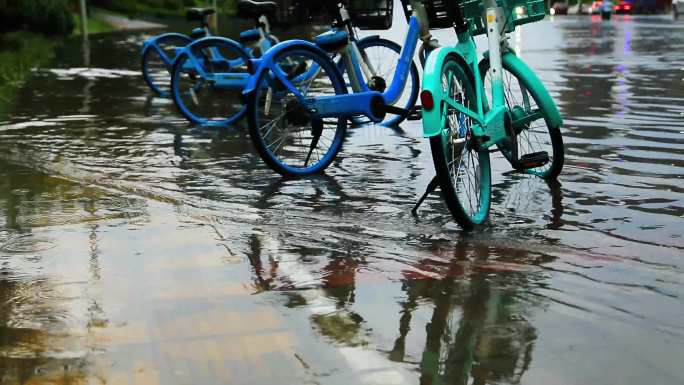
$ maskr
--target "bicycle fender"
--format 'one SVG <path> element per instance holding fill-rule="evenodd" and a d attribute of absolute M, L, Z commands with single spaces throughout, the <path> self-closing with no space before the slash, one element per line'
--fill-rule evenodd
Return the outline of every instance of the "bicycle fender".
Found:
<path fill-rule="evenodd" d="M 428 138 L 441 134 L 441 106 L 444 99 L 444 95 L 442 87 L 442 66 L 447 55 L 457 55 L 465 64 L 465 60 L 458 50 L 453 47 L 440 47 L 430 52 L 424 67 L 424 74 L 421 93 L 428 90 L 433 96 L 434 106 L 430 111 L 422 107 L 423 137 Z"/>
<path fill-rule="evenodd" d="M 257 88 L 257 83 L 260 76 L 263 72 L 268 70 L 273 65 L 275 56 L 285 49 L 293 49 L 300 48 L 311 49 L 319 51 L 322 55 L 327 56 L 325 52 L 314 44 L 304 40 L 294 39 L 281 42 L 272 47 L 258 59 L 252 61 L 253 65 L 255 65 L 255 70 L 250 77 L 242 94 L 246 96 L 254 92 Z"/>
<path fill-rule="evenodd" d="M 188 36 L 184 34 L 170 32 L 172 33 L 166 33 L 159 35 L 153 37 L 145 40 L 142 45 L 141 54 L 145 54 L 143 53 L 158 40 L 162 38 L 169 37 L 177 37 L 183 39 L 187 39 L 189 43 L 193 40 Z"/>
<path fill-rule="evenodd" d="M 194 41 L 182 49 L 182 51 L 189 51 L 197 45 L 209 41 L 221 41 L 226 44 L 230 45 L 234 47 L 238 50 L 244 52 L 245 50 L 243 46 L 238 42 L 234 40 L 228 38 L 213 36 L 208 36 Z"/>
<path fill-rule="evenodd" d="M 555 127 L 560 127 L 562 124 L 562 117 L 554 101 L 541 81 L 533 71 L 519 58 L 512 52 L 508 51 L 502 55 L 502 63 L 516 75 L 527 80 L 532 89 L 530 91 L 535 93 L 539 99 L 539 106 L 544 113 L 548 124 Z"/>
<path fill-rule="evenodd" d="M 182 55 L 180 54 L 191 52 L 194 47 L 199 44 L 209 41 L 220 41 L 226 44 L 234 47 L 235 49 L 246 53 L 246 57 L 247 56 L 251 58 L 253 56 L 245 52 L 245 48 L 241 44 L 234 40 L 222 37 L 213 36 L 209 36 L 194 41 L 185 47 L 181 48 L 179 52 L 174 60 L 174 64 Z"/>
<path fill-rule="evenodd" d="M 379 40 L 381 36 L 377 35 L 371 35 L 362 38 L 356 41 L 357 44 L 359 44 L 366 41 Z"/>

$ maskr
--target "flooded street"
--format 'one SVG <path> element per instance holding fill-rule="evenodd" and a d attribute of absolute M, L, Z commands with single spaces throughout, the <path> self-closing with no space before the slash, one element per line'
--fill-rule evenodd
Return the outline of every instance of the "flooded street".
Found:
<path fill-rule="evenodd" d="M 283 180 L 266 167 L 254 152 L 245 126 L 219 129 L 190 128 L 169 100 L 152 98 L 139 72 L 141 41 L 158 31 L 93 35 L 86 50 L 78 38 L 61 45 L 51 66 L 34 72 L 19 93 L 10 117 L 0 118 L 0 384 L 595 384 L 684 384 L 684 91 L 684 22 L 673 22 L 670 16 L 617 16 L 607 23 L 589 16 L 548 18 L 513 32 L 509 43 L 543 80 L 565 117 L 566 164 L 557 184 L 510 172 L 500 154 L 494 157 L 492 212 L 487 226 L 471 233 L 461 233 L 438 194 L 431 195 L 415 217 L 409 212 L 435 173 L 420 122 L 407 122 L 397 131 L 381 127 L 352 128 L 339 156 L 324 175 L 300 180 Z M 390 37 L 399 42 L 406 24 L 396 23 Z M 435 33 L 443 44 L 456 38 L 450 30 Z"/>

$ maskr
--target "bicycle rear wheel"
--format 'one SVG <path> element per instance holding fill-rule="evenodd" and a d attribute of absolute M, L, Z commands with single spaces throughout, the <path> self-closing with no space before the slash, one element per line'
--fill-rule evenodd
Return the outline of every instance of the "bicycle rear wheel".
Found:
<path fill-rule="evenodd" d="M 154 44 L 159 48 L 158 52 L 154 45 L 148 46 L 141 56 L 141 67 L 144 80 L 155 94 L 164 97 L 170 97 L 171 66 L 176 56 L 176 50 L 186 46 L 192 42 L 191 38 L 181 35 L 176 34 L 159 37 Z"/>
<path fill-rule="evenodd" d="M 510 162 L 520 158 L 527 154 L 546 152 L 549 158 L 548 163 L 539 167 L 523 170 L 527 173 L 535 175 L 545 179 L 554 179 L 560 174 L 564 163 L 564 148 L 562 136 L 559 127 L 553 125 L 544 117 L 549 115 L 540 106 L 540 97 L 526 78 L 518 74 L 504 62 L 502 77 L 504 85 L 504 94 L 506 105 L 511 113 L 512 125 L 515 134 L 505 142 L 498 146 L 505 158 Z M 486 57 L 479 63 L 479 68 L 484 80 L 488 100 L 491 100 L 491 74 L 489 61 Z"/>
<path fill-rule="evenodd" d="M 465 229 L 470 229 L 484 222 L 489 214 L 491 187 L 491 174 L 488 149 L 479 149 L 472 132 L 472 118 L 458 111 L 445 100 L 444 104 L 434 108 L 441 108 L 443 126 L 440 134 L 430 138 L 431 149 L 437 177 L 443 198 L 450 212 L 458 224 Z M 456 55 L 446 56 L 440 75 L 442 79 L 442 91 L 448 98 L 472 110 L 476 110 L 477 100 L 470 71 Z"/>
<path fill-rule="evenodd" d="M 307 175 L 322 171 L 331 163 L 341 148 L 345 134 L 347 117 L 331 117 L 323 119 L 312 118 L 302 99 L 307 99 L 346 93 L 346 89 L 341 75 L 333 62 L 326 56 L 307 46 L 294 45 L 284 49 L 274 55 L 273 60 L 274 66 L 263 71 L 257 80 L 258 88 L 249 95 L 248 104 L 250 113 L 248 113 L 250 136 L 260 156 L 269 167 L 282 175 Z M 279 80 L 276 73 L 283 75 L 287 80 Z"/>
<path fill-rule="evenodd" d="M 175 62 L 172 71 L 171 85 L 173 100 L 181 114 L 191 122 L 198 125 L 215 126 L 223 126 L 232 124 L 244 116 L 247 110 L 241 95 L 249 77 L 248 62 L 250 58 L 241 46 L 222 38 L 209 38 L 198 42 L 192 45 L 189 52 L 182 53 Z"/>

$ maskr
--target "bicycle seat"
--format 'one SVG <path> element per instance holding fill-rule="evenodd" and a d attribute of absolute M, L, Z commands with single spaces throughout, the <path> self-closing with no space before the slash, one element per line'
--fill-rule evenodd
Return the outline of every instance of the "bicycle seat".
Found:
<path fill-rule="evenodd" d="M 244 44 L 255 42 L 259 40 L 261 36 L 261 31 L 257 28 L 253 28 L 255 29 L 250 29 L 242 32 L 240 33 L 239 38 L 240 42 Z"/>
<path fill-rule="evenodd" d="M 191 20 L 203 21 L 206 17 L 215 13 L 215 10 L 211 8 L 189 8 L 186 14 L 186 19 Z"/>
<path fill-rule="evenodd" d="M 263 15 L 274 15 L 277 9 L 277 4 L 272 1 L 261 1 L 243 0 L 239 0 L 237 4 L 237 13 L 239 17 L 257 17 Z"/>
<path fill-rule="evenodd" d="M 195 40 L 205 37 L 207 34 L 206 30 L 203 28 L 196 28 L 194 29 L 193 29 L 190 35 L 191 38 Z"/>
<path fill-rule="evenodd" d="M 315 44 L 322 49 L 329 52 L 335 51 L 345 46 L 348 42 L 349 35 L 347 31 L 341 30 L 333 29 L 324 33 L 320 34 L 314 38 L 314 44 Z"/>

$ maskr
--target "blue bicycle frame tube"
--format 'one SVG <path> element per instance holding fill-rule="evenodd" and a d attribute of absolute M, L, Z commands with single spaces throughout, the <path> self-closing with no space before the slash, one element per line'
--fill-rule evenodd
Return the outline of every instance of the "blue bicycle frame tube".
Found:
<path fill-rule="evenodd" d="M 248 79 L 250 75 L 246 73 L 212 73 L 207 79 L 214 82 L 213 86 L 217 88 L 237 88 L 242 89 L 247 85 Z"/>
<path fill-rule="evenodd" d="M 372 110 L 373 99 L 382 98 L 382 94 L 376 91 L 363 92 L 350 94 L 341 94 L 333 96 L 322 96 L 311 98 L 304 98 L 300 99 L 314 118 L 336 117 L 343 116 L 351 116 L 363 114 L 367 116 L 376 123 L 382 121 L 385 116 L 376 116 Z"/>
<path fill-rule="evenodd" d="M 172 63 L 172 60 L 169 60 L 165 54 L 158 46 L 157 41 L 163 38 L 170 37 L 170 36 L 177 37 L 183 39 L 189 39 L 189 37 L 185 35 L 177 33 L 164 33 L 166 34 L 159 35 L 144 41 L 142 46 L 141 53 L 144 53 L 151 46 L 157 51 L 165 62 L 169 65 Z"/>
<path fill-rule="evenodd" d="M 253 68 L 257 68 L 252 76 L 250 76 L 248 83 L 243 92 L 244 96 L 256 90 L 258 86 L 257 81 L 261 72 L 265 71 L 272 70 L 281 81 L 286 79 L 286 75 L 278 67 L 274 60 L 274 56 L 278 54 L 283 50 L 291 46 L 306 45 L 321 52 L 326 55 L 319 47 L 308 41 L 296 39 L 281 42 L 277 44 L 271 49 L 270 49 L 260 58 L 251 60 Z M 287 85 L 294 80 L 289 80 L 283 84 Z M 300 93 L 295 90 L 294 94 L 297 95 Z M 292 92 L 294 90 L 288 88 L 288 90 Z M 278 71 L 274 71 L 277 67 Z"/>
<path fill-rule="evenodd" d="M 411 66 L 419 38 L 420 30 L 420 24 L 418 18 L 414 16 L 411 16 L 409 22 L 409 28 L 407 34 L 394 77 L 390 86 L 383 94 L 383 98 L 388 105 L 394 104 L 399 98 L 404 90 Z"/>

